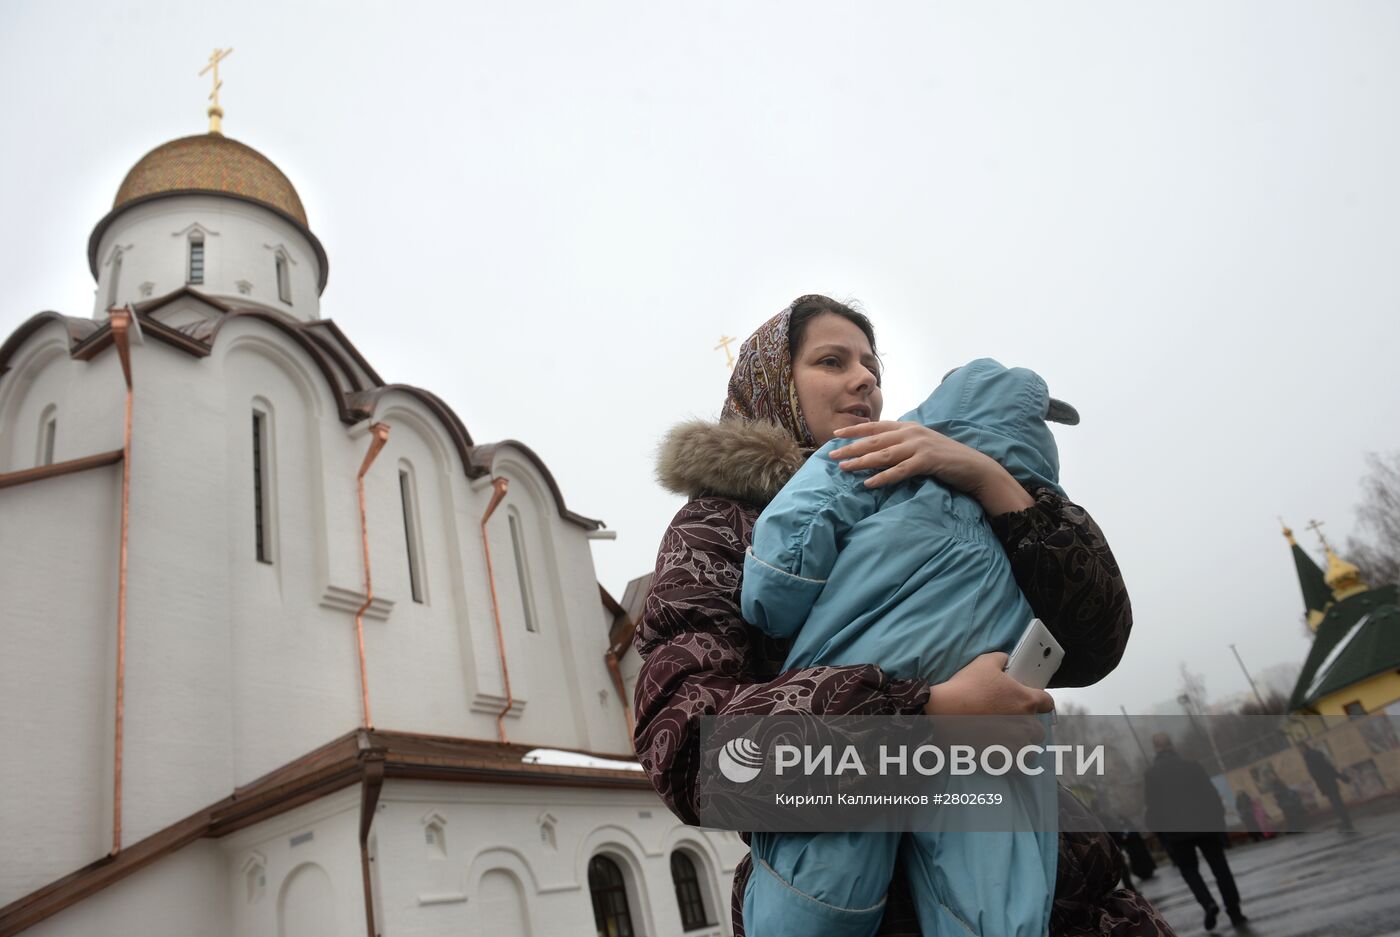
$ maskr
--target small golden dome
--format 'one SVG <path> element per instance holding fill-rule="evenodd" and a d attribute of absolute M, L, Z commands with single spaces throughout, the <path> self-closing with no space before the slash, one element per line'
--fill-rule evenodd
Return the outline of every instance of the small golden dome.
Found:
<path fill-rule="evenodd" d="M 1339 557 L 1330 547 L 1325 547 L 1328 560 L 1328 566 L 1325 576 L 1326 583 L 1340 599 L 1368 588 L 1361 578 L 1359 569 L 1353 564 Z"/>
<path fill-rule="evenodd" d="M 267 158 L 252 148 L 215 132 L 176 139 L 159 146 L 142 157 L 128 173 L 119 188 L 113 207 L 114 211 L 131 202 L 165 193 L 188 192 L 208 192 L 229 194 L 267 206 L 289 216 L 305 227 L 309 225 L 300 198 L 288 178 Z"/>

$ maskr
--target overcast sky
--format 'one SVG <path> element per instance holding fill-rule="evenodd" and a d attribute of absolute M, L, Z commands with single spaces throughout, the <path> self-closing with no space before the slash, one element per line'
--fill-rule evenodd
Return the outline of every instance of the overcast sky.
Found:
<path fill-rule="evenodd" d="M 1400 7 L 1392 3 L 775 3 L 73 3 L 13 1 L 0 5 L 0 284 L 0 339 L 39 309 L 92 314 L 86 242 L 131 164 L 162 141 L 204 130 L 208 80 L 196 75 L 215 46 L 235 48 L 221 68 L 226 134 L 264 152 L 294 181 L 331 263 L 321 313 L 337 322 L 388 381 L 417 384 L 445 398 L 478 442 L 520 438 L 549 464 L 571 509 L 606 520 L 619 539 L 594 545 L 599 580 L 615 594 L 651 567 L 662 530 L 682 502 L 653 482 L 654 447 L 674 421 L 717 414 L 728 375 L 718 338 L 743 336 L 802 292 L 857 299 L 874 320 L 887 367 L 887 414 L 912 408 L 948 368 L 982 355 L 1036 369 L 1084 415 L 1081 426 L 1058 429 L 1065 487 L 1106 529 L 1132 592 L 1137 627 L 1121 668 L 1095 688 L 1059 695 L 1099 711 L 1141 710 L 1177 694 L 1180 661 L 1203 674 L 1211 697 L 1246 688 L 1228 643 L 1256 670 L 1305 657 L 1299 590 L 1278 515 L 1298 529 L 1317 517 L 1339 545 L 1352 527 L 1364 452 L 1400 449 L 1400 264 Z"/>

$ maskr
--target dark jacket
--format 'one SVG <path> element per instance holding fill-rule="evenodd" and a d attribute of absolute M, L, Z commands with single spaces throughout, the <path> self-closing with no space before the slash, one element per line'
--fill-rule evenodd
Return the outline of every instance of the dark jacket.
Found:
<path fill-rule="evenodd" d="M 1347 779 L 1345 775 L 1337 771 L 1331 761 L 1319 750 L 1304 746 L 1303 751 L 1303 756 L 1306 768 L 1317 786 L 1324 796 L 1332 797 L 1340 793 L 1338 781 Z"/>
<path fill-rule="evenodd" d="M 760 511 L 802 463 L 803 453 L 784 431 L 765 423 L 695 421 L 675 428 L 663 446 L 657 475 L 666 487 L 690 497 L 663 535 L 651 592 L 647 598 L 635 638 L 643 663 L 636 683 L 636 752 L 660 796 L 682 821 L 696 823 L 695 794 L 699 717 L 719 713 L 897 714 L 921 712 L 929 695 L 924 681 L 895 679 L 873 665 L 810 668 L 779 673 L 789 647 L 749 626 L 739 612 L 744 557 Z M 1116 564 L 1099 528 L 1082 509 L 1044 488 L 1031 508 L 992 520 L 1028 602 L 1068 652 L 1053 685 L 1074 686 L 1091 684 L 1110 672 L 1123 654 L 1131 625 L 1130 603 Z M 1172 931 L 1142 895 L 1118 889 L 1122 859 L 1106 833 L 1062 833 L 1051 933 L 1057 935 L 1172 935 Z M 911 901 L 894 887 L 880 932 L 885 937 L 918 937 Z M 734 931 L 742 937 L 741 900 L 751 865 L 745 856 L 735 874 Z M 1084 808 L 1066 794 L 1061 801 L 1062 826 L 1084 827 L 1067 813 L 1083 814 Z"/>
<path fill-rule="evenodd" d="M 1145 785 L 1146 824 L 1164 844 L 1194 837 L 1204 833 L 1219 833 L 1225 830 L 1225 809 L 1218 792 L 1199 763 L 1181 756 L 1172 748 L 1158 753 L 1146 776 Z"/>

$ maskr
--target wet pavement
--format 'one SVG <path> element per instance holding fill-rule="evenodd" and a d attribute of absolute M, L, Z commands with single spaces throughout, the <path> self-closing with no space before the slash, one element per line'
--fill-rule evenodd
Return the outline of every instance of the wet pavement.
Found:
<path fill-rule="evenodd" d="M 1356 819 L 1358 833 L 1349 835 L 1330 829 L 1285 835 L 1254 844 L 1236 846 L 1226 851 L 1249 921 L 1242 928 L 1234 928 L 1222 911 L 1215 934 L 1257 937 L 1400 937 L 1400 817 L 1393 814 Z M 1203 936 L 1203 912 L 1173 865 L 1159 865 L 1153 878 L 1138 884 L 1182 937 Z M 1219 893 L 1205 861 L 1199 863 L 1204 879 L 1219 902 Z"/>

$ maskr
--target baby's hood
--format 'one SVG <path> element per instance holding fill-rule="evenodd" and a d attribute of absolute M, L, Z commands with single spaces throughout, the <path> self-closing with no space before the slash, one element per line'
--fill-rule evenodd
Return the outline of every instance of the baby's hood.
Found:
<path fill-rule="evenodd" d="M 987 454 L 1006 467 L 1019 483 L 1032 488 L 1048 485 L 1060 492 L 1058 450 L 1046 420 L 1071 424 L 1079 422 L 1073 407 L 1051 398 L 1045 381 L 1035 372 L 1022 368 L 1007 368 L 991 358 L 981 358 L 951 372 L 921 405 L 902 419 L 916 421 Z"/>

